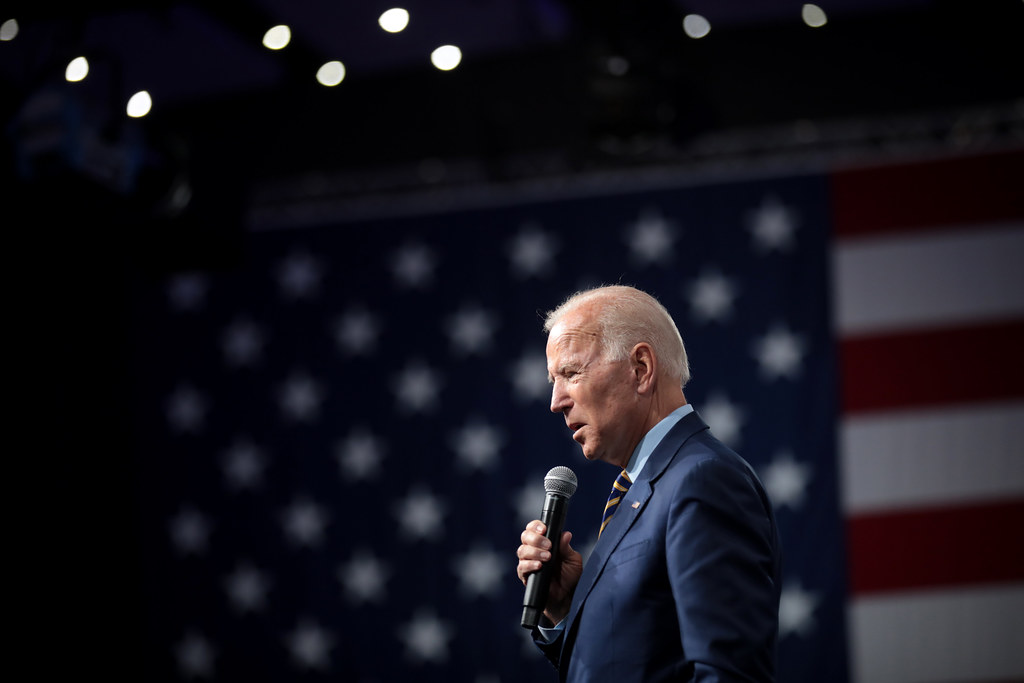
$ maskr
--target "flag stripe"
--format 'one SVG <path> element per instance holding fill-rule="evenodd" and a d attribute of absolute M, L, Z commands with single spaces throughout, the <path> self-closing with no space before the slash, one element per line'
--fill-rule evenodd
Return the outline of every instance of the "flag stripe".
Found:
<path fill-rule="evenodd" d="M 1024 523 L 1024 401 L 1024 365 L 1019 360 L 1024 338 L 1024 195 L 1020 190 L 1024 153 L 1012 153 L 838 172 L 832 176 L 835 241 L 832 254 L 833 320 L 839 339 L 841 385 L 840 465 L 847 530 L 851 680 L 857 683 L 991 682 L 1019 679 L 1024 673 L 1024 631 L 1019 624 L 1024 609 L 1024 560 L 1019 539 Z"/>
<path fill-rule="evenodd" d="M 894 236 L 842 244 L 834 252 L 834 276 L 836 283 L 836 323 L 841 334 L 862 335 L 880 331 L 893 332 L 936 326 L 951 326 L 1024 316 L 1024 223 L 1008 223 L 994 227 L 961 226 L 962 231 Z"/>
<path fill-rule="evenodd" d="M 1001 404 L 962 405 L 926 411 L 915 411 L 847 418 L 840 428 L 840 451 L 844 510 L 853 514 L 919 506 L 933 506 L 948 502 L 969 502 L 984 499 L 1024 499 L 1024 459 L 1021 455 L 1021 446 L 1024 442 L 1024 401 Z"/>
<path fill-rule="evenodd" d="M 1024 154 L 1008 153 L 866 169 L 854 169 L 834 174 L 832 180 L 836 235 L 842 239 L 918 229 L 932 231 L 938 226 L 954 226 L 958 224 L 997 223 L 1021 218 L 1024 214 L 1024 196 L 1019 187 L 1024 174 Z"/>
<path fill-rule="evenodd" d="M 1024 629 L 1020 628 L 1024 605 L 1024 584 L 967 589 L 955 592 L 919 592 L 856 599 L 850 609 L 851 643 L 855 665 L 854 680 L 876 683 L 906 683 L 910 681 L 940 681 L 961 680 L 975 683 L 1019 678 L 1024 668 Z"/>
<path fill-rule="evenodd" d="M 1024 499 L 1013 501 L 924 509 L 896 513 L 856 515 L 848 520 L 847 528 L 850 559 L 849 567 L 851 588 L 854 594 L 904 589 L 1019 580 L 1024 580 L 1024 544 L 1006 536 L 1005 529 L 1024 530 Z"/>
<path fill-rule="evenodd" d="M 840 344 L 842 375 L 842 409 L 847 415 L 871 411 L 1019 398 L 1024 397 L 1024 363 L 1020 362 L 1020 350 L 1024 348 L 1024 321 L 1016 320 L 960 328 L 936 329 L 906 333 L 843 338 Z"/>

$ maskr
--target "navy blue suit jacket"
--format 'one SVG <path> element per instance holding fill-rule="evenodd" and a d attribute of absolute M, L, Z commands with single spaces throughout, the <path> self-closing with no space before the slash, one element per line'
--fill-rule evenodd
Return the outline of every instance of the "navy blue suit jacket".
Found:
<path fill-rule="evenodd" d="M 585 565 L 560 637 L 549 644 L 535 631 L 536 642 L 558 669 L 561 681 L 596 683 L 656 683 L 660 681 L 773 682 L 780 587 L 780 552 L 774 515 L 764 489 L 749 464 L 712 436 L 703 420 L 693 412 L 678 422 L 653 452 L 596 545 Z"/>

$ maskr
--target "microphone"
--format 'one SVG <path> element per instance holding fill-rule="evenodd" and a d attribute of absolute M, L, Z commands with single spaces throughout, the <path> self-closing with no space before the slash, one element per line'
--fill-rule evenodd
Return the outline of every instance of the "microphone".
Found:
<path fill-rule="evenodd" d="M 545 537 L 552 542 L 551 558 L 545 562 L 540 570 L 532 573 L 527 578 L 521 623 L 523 627 L 531 630 L 537 626 L 547 599 L 549 584 L 558 560 L 558 551 L 567 510 L 569 498 L 575 493 L 578 484 L 577 477 L 571 469 L 563 466 L 558 466 L 551 469 L 544 478 L 544 485 L 546 496 L 540 520 L 546 527 Z"/>

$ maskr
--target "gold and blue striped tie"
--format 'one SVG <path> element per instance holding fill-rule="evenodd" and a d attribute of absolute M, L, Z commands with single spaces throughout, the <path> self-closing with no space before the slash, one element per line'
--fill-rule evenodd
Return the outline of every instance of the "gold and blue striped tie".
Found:
<path fill-rule="evenodd" d="M 605 507 L 599 533 L 599 537 L 611 519 L 621 500 L 628 490 L 632 482 L 624 468 L 615 480 L 613 487 Z"/>

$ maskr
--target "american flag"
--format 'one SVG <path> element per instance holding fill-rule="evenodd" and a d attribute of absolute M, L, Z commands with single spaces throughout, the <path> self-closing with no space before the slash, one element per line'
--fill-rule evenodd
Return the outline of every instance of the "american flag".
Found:
<path fill-rule="evenodd" d="M 965 165 L 810 173 L 707 183 L 662 178 L 559 193 L 521 193 L 443 209 L 398 211 L 249 233 L 239 262 L 135 283 L 131 332 L 143 600 L 144 678 L 153 681 L 545 681 L 556 677 L 518 624 L 523 591 L 514 571 L 519 532 L 541 510 L 544 472 L 556 465 L 570 466 L 581 479 L 566 524 L 582 552 L 593 545 L 613 469 L 584 461 L 561 420 L 549 413 L 541 315 L 575 290 L 602 283 L 631 283 L 659 297 L 679 323 L 695 373 L 686 395 L 717 433 L 757 468 L 776 506 L 785 556 L 780 622 L 780 682 L 1024 680 L 1024 521 L 1022 340 L 1024 229 L 1020 154 Z M 930 168 L 940 168 L 957 183 L 936 186 Z"/>

